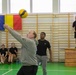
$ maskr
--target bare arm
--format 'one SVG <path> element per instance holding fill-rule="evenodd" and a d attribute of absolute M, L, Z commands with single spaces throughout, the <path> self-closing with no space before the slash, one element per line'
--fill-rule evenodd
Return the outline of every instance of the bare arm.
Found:
<path fill-rule="evenodd" d="M 50 56 L 50 60 L 52 63 L 52 52 L 50 47 L 49 52 Z"/>

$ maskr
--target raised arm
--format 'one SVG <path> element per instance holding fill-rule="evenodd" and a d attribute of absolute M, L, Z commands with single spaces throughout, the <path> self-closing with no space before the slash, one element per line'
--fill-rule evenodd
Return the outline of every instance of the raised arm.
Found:
<path fill-rule="evenodd" d="M 8 25 L 4 24 L 4 28 L 5 28 L 9 31 L 11 35 L 21 43 L 22 43 L 22 38 L 20 34 L 16 31 L 9 27 Z"/>
<path fill-rule="evenodd" d="M 24 38 L 25 37 L 21 37 L 21 35 L 16 31 L 9 27 L 8 25 L 4 24 L 4 26 L 10 33 L 13 37 L 19 41 L 22 45 L 26 47 L 30 41 L 30 45 L 31 44 L 34 42 L 32 40 L 26 37 Z"/>

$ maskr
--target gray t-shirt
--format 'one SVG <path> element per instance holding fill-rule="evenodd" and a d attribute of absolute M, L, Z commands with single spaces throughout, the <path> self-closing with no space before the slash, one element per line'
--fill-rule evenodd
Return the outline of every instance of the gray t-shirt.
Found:
<path fill-rule="evenodd" d="M 21 37 L 21 35 L 17 32 L 11 29 L 9 31 L 13 37 L 19 41 L 22 45 L 21 50 L 22 50 L 21 53 L 21 61 L 24 66 L 26 66 L 37 65 L 37 61 L 36 54 L 37 48 L 35 40 L 30 39 L 26 37 L 25 38 Z"/>

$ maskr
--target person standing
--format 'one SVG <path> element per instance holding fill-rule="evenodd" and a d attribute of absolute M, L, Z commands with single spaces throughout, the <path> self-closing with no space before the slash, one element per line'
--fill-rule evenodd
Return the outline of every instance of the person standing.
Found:
<path fill-rule="evenodd" d="M 22 44 L 22 46 L 21 51 L 22 49 L 21 54 L 21 60 L 22 66 L 18 72 L 17 75 L 36 75 L 38 66 L 37 63 L 36 53 L 37 49 L 36 44 L 34 40 L 36 37 L 37 36 L 35 31 L 31 30 L 33 31 L 28 31 L 30 32 L 26 35 L 28 36 L 23 37 L 17 32 L 9 27 L 8 25 L 4 24 L 4 26 L 10 33 L 10 34 Z"/>
<path fill-rule="evenodd" d="M 72 25 L 72 27 L 74 32 L 75 44 L 75 49 L 76 47 L 76 17 L 75 15 L 75 20 Z"/>
<path fill-rule="evenodd" d="M 75 20 L 72 25 L 72 26 L 74 30 L 74 37 L 76 40 L 76 17 L 75 15 Z"/>
<path fill-rule="evenodd" d="M 41 32 L 40 35 L 40 39 L 38 41 L 37 51 L 37 55 L 38 65 L 41 61 L 41 63 L 43 71 L 43 75 L 47 75 L 46 67 L 47 63 L 47 47 L 49 49 L 50 57 L 50 61 L 52 61 L 51 48 L 50 43 L 45 39 L 46 35 L 46 33 L 45 32 Z"/>

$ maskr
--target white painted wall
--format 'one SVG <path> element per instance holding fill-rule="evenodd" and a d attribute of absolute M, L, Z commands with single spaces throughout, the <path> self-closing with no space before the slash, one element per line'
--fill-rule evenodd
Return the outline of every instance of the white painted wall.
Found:
<path fill-rule="evenodd" d="M 2 0 L 2 12 L 3 14 L 9 13 L 9 10 L 10 10 L 9 4 L 10 0 Z M 53 0 L 53 13 L 59 13 L 59 2 L 60 0 Z M 31 3 L 30 4 L 32 5 Z M 32 9 L 32 7 L 31 8 Z M 32 12 L 32 10 L 31 11 Z M 31 1 L 32 2 L 32 1 Z"/>

